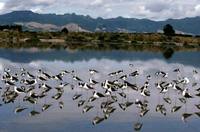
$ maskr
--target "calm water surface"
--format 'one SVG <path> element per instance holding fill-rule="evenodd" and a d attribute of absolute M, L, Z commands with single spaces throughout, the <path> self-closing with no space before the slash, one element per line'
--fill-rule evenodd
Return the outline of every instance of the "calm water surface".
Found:
<path fill-rule="evenodd" d="M 104 116 L 100 107 L 100 103 L 107 100 L 107 98 L 99 99 L 89 104 L 95 107 L 88 112 L 83 114 L 82 112 L 83 106 L 79 107 L 77 105 L 79 100 L 86 100 L 92 96 L 92 91 L 81 90 L 76 82 L 71 79 L 69 75 L 67 75 L 63 78 L 63 82 L 71 83 L 75 86 L 74 90 L 67 86 L 63 95 L 58 101 L 50 98 L 55 95 L 55 91 L 52 91 L 45 99 L 41 99 L 38 103 L 34 105 L 22 102 L 21 99 L 16 99 L 15 103 L 5 104 L 1 101 L 2 106 L 0 106 L 0 132 L 28 132 L 44 131 L 53 132 L 61 132 L 65 131 L 70 132 L 134 132 L 134 124 L 139 122 L 143 124 L 140 131 L 147 132 L 154 132 L 158 131 L 167 132 L 200 132 L 200 118 L 194 114 L 184 122 L 180 119 L 183 113 L 194 113 L 200 111 L 195 106 L 195 104 L 200 104 L 200 98 L 189 99 L 186 104 L 184 104 L 177 100 L 182 95 L 170 90 L 166 95 L 161 95 L 158 90 L 156 90 L 154 83 L 157 81 L 169 81 L 177 78 L 177 74 L 172 71 L 177 68 L 181 70 L 180 77 L 189 77 L 190 83 L 186 85 L 193 96 L 199 86 L 200 75 L 193 72 L 195 70 L 200 72 L 200 52 L 176 52 L 171 59 L 167 60 L 163 57 L 162 53 L 143 52 L 109 51 L 67 51 L 63 50 L 59 51 L 53 50 L 46 51 L 28 50 L 12 50 L 0 49 L 0 71 L 1 77 L 4 73 L 4 69 L 7 68 L 11 69 L 11 73 L 20 73 L 20 68 L 24 68 L 34 75 L 38 75 L 38 68 L 52 75 L 57 74 L 63 70 L 73 71 L 74 69 L 76 75 L 81 78 L 84 82 L 88 82 L 88 80 L 91 76 L 88 70 L 91 69 L 97 69 L 100 73 L 93 76 L 94 79 L 102 83 L 105 79 L 114 80 L 118 77 L 108 77 L 107 74 L 118 70 L 122 70 L 125 72 L 120 75 L 128 74 L 133 71 L 138 70 L 140 74 L 137 78 L 129 78 L 126 80 L 132 83 L 136 83 L 139 87 L 143 87 L 147 75 L 151 75 L 153 77 L 149 82 L 150 86 L 151 97 L 142 97 L 136 92 L 132 90 L 123 91 L 127 94 L 127 99 L 119 97 L 117 102 L 112 106 L 116 108 L 115 113 L 112 113 L 108 119 L 96 125 L 92 125 L 93 118 L 97 116 L 101 117 Z M 138 113 L 139 111 L 135 104 L 132 105 L 124 111 L 120 109 L 118 103 L 122 103 L 127 101 L 134 102 L 136 99 L 145 99 L 149 101 L 149 112 L 144 117 L 140 117 Z M 155 72 L 160 71 L 158 70 L 168 72 L 169 76 L 166 80 L 164 80 L 154 77 Z M 166 116 L 155 110 L 158 104 L 163 104 L 166 108 L 167 112 Z M 16 114 L 13 112 L 17 106 L 23 106 L 29 108 L 20 113 Z M 43 103 L 51 103 L 52 105 L 49 109 L 43 112 L 41 110 Z M 175 105 L 179 105 L 183 107 L 176 113 L 171 113 L 171 109 Z M 163 97 L 170 97 L 172 100 L 172 104 L 168 104 L 162 100 Z M 58 81 L 47 81 L 48 84 L 55 87 L 61 82 Z M 41 113 L 35 116 L 29 116 L 30 110 L 35 110 Z M 83 94 L 78 100 L 72 100 L 73 94 Z M 1 94 L 3 94 L 5 84 L 1 81 Z M 59 109 L 59 101 L 63 101 L 64 105 L 63 109 Z M 95 88 L 103 93 L 103 91 L 99 85 Z M 129 64 L 133 64 L 133 67 L 130 68 Z M 191 85 L 197 83 L 194 87 Z"/>

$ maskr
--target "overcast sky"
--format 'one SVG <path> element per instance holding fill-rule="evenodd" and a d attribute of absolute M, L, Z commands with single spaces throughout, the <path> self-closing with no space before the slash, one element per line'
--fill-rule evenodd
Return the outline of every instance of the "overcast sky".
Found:
<path fill-rule="evenodd" d="M 16 10 L 31 10 L 35 12 L 42 13 L 57 13 L 55 14 L 73 13 L 87 15 L 94 17 L 101 17 L 108 18 L 120 16 L 132 18 L 147 18 L 155 20 L 162 20 L 170 18 L 182 18 L 189 17 L 200 16 L 200 0 L 0 0 L 0 14 L 10 12 Z"/>

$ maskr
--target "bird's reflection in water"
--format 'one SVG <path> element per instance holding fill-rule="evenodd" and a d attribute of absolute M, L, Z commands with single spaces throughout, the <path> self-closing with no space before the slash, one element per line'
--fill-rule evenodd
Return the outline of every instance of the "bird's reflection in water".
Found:
<path fill-rule="evenodd" d="M 81 108 L 83 114 L 87 113 L 91 111 L 96 111 L 96 114 L 92 120 L 92 124 L 96 125 L 103 122 L 113 116 L 116 111 L 123 111 L 125 112 L 129 109 L 136 109 L 138 117 L 137 121 L 133 125 L 135 131 L 139 131 L 143 128 L 142 118 L 148 115 L 149 112 L 160 114 L 164 116 L 171 114 L 177 113 L 181 114 L 181 119 L 185 122 L 192 116 L 200 117 L 200 102 L 198 101 L 200 96 L 200 90 L 198 82 L 194 76 L 198 75 L 198 71 L 194 69 L 190 75 L 184 75 L 179 68 L 173 69 L 169 72 L 161 70 L 145 74 L 147 72 L 138 70 L 140 67 L 134 67 L 133 64 L 129 64 L 129 69 L 121 69 L 107 73 L 93 69 L 87 69 L 87 75 L 79 75 L 79 71 L 61 70 L 59 73 L 53 74 L 49 71 L 44 71 L 40 69 L 36 72 L 31 72 L 24 68 L 16 69 L 5 68 L 1 76 L 1 81 L 2 87 L 0 88 L 1 96 L 1 101 L 0 106 L 12 103 L 16 105 L 14 112 L 16 114 L 29 111 L 29 116 L 37 116 L 49 110 L 53 105 L 61 109 L 65 106 L 64 93 L 72 92 L 73 94 L 71 100 L 77 104 L 77 108 Z M 94 78 L 98 75 L 98 79 Z M 80 77 L 84 76 L 84 78 Z"/>

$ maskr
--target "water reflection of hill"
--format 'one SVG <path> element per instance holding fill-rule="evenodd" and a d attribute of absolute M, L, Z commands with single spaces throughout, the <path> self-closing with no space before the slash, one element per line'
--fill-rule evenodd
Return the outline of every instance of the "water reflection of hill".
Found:
<path fill-rule="evenodd" d="M 25 63 L 37 60 L 47 60 L 49 61 L 60 60 L 68 62 L 72 62 L 77 61 L 95 59 L 99 60 L 102 59 L 107 59 L 119 61 L 126 60 L 141 60 L 146 61 L 144 60 L 159 59 L 163 60 L 165 59 L 162 54 L 161 52 L 142 51 L 129 51 L 117 50 L 105 51 L 87 50 L 83 50 L 74 52 L 63 50 L 46 50 L 48 51 L 40 50 L 32 52 L 29 50 L 18 50 L 4 49 L 0 49 L 0 58 L 10 60 L 14 62 L 21 62 Z M 165 61 L 172 63 L 172 62 L 185 64 L 189 65 L 200 66 L 199 61 L 199 57 L 200 53 L 196 51 L 183 51 L 179 52 L 175 52 L 171 59 Z"/>

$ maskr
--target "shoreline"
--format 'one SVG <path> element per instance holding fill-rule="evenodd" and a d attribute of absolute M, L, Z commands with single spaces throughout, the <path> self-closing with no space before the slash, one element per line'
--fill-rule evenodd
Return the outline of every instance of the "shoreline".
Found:
<path fill-rule="evenodd" d="M 0 48 L 17 48 L 15 49 L 24 48 L 35 48 L 66 49 L 66 48 L 73 49 L 95 49 L 97 50 L 108 49 L 112 50 L 113 49 L 132 50 L 136 49 L 151 49 L 155 48 L 155 50 L 161 49 L 162 50 L 168 48 L 172 48 L 175 50 L 189 50 L 194 49 L 200 51 L 200 36 L 181 35 L 177 35 L 170 37 L 163 34 L 157 33 L 105 33 L 101 32 L 97 33 L 73 32 L 66 33 L 58 32 L 30 32 L 4 31 L 0 31 Z"/>

